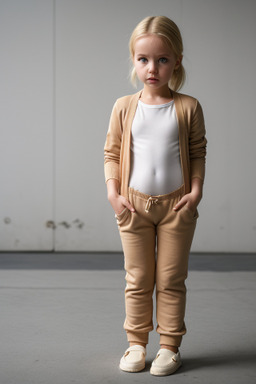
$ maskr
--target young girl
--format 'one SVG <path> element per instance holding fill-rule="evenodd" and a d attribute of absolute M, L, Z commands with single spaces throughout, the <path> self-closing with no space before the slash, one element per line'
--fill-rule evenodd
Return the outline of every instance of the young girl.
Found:
<path fill-rule="evenodd" d="M 189 253 L 198 216 L 197 207 L 201 199 L 205 169 L 206 141 L 203 114 L 199 102 L 194 98 L 176 92 L 184 83 L 185 73 L 182 63 L 183 44 L 179 29 L 175 23 L 166 17 L 148 17 L 140 22 L 132 33 L 130 41 L 130 53 L 133 64 L 132 79 L 138 78 L 144 85 L 143 90 L 133 95 L 126 96 L 117 100 L 113 108 L 104 150 L 105 156 L 105 175 L 109 200 L 115 212 L 125 257 L 126 285 L 125 293 L 126 317 L 124 325 L 127 335 L 129 346 L 120 362 L 120 369 L 130 372 L 138 372 L 145 368 L 146 347 L 149 333 L 153 328 L 152 318 L 153 308 L 152 298 L 154 287 L 156 288 L 156 303 L 157 331 L 160 335 L 160 348 L 149 372 L 154 375 L 168 375 L 173 373 L 181 366 L 181 357 L 178 349 L 186 329 L 184 321 L 186 293 L 185 280 L 187 276 Z"/>

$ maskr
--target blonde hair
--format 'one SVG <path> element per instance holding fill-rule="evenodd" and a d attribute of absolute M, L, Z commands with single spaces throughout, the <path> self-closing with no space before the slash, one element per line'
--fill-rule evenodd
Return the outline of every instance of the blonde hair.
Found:
<path fill-rule="evenodd" d="M 172 50 L 176 58 L 182 56 L 183 52 L 183 44 L 181 34 L 179 29 L 177 25 L 171 20 L 165 16 L 154 16 L 150 17 L 147 17 L 140 22 L 135 28 L 130 38 L 129 45 L 130 55 L 131 61 L 134 56 L 134 48 L 136 39 L 144 35 L 149 34 L 154 34 L 159 36 L 164 39 L 167 44 Z M 185 81 L 186 76 L 184 67 L 183 67 L 182 62 L 178 68 L 179 69 L 174 70 L 173 74 L 171 78 L 168 83 L 169 87 L 175 91 L 179 90 L 183 85 Z M 136 85 L 137 76 L 134 66 L 131 71 L 131 82 Z"/>

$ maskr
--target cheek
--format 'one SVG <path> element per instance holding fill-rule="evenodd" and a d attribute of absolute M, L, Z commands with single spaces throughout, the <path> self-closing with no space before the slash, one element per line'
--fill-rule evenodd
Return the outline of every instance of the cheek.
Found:
<path fill-rule="evenodd" d="M 171 77 L 173 73 L 173 68 L 165 68 L 165 71 L 164 72 L 167 77 Z"/>
<path fill-rule="evenodd" d="M 142 74 L 143 72 L 143 67 L 140 65 L 136 65 L 134 66 L 137 73 L 138 74 Z"/>

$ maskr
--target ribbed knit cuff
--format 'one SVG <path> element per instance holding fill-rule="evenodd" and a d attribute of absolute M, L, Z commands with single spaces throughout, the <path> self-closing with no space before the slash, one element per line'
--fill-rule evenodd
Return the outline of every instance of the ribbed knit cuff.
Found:
<path fill-rule="evenodd" d="M 137 343 L 138 342 L 146 344 L 148 344 L 148 333 L 140 333 L 127 331 L 127 338 L 128 342 L 133 342 Z"/>
<path fill-rule="evenodd" d="M 182 336 L 176 336 L 160 335 L 160 345 L 164 345 L 180 347 L 182 340 Z"/>

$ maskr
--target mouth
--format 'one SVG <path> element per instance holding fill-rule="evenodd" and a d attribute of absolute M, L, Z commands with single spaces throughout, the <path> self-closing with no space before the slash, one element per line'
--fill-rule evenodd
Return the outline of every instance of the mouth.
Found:
<path fill-rule="evenodd" d="M 149 82 L 158 82 L 159 80 L 158 79 L 154 77 L 151 77 L 147 79 Z"/>

